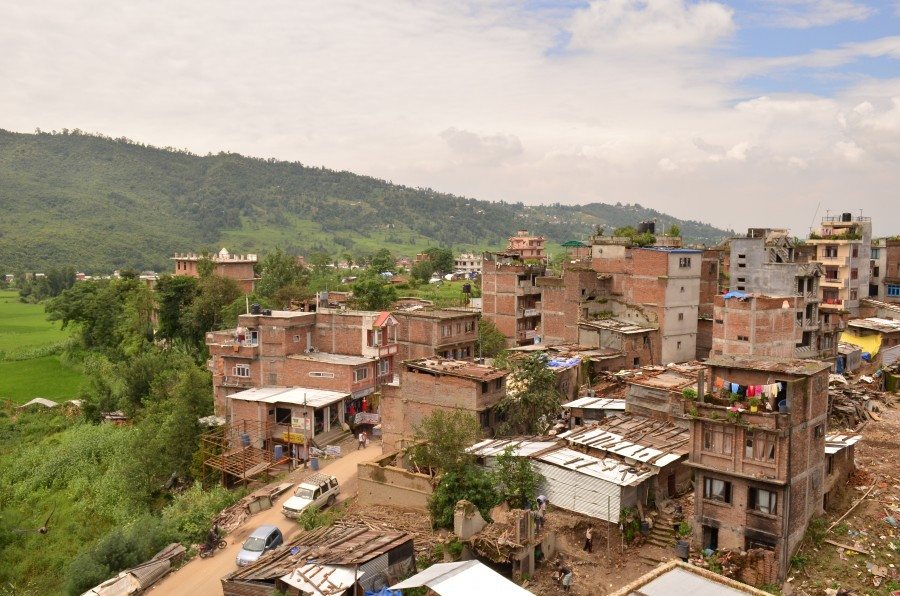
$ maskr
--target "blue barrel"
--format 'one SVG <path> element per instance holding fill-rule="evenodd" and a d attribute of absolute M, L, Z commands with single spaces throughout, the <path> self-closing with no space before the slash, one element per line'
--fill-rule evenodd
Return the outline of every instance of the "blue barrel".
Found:
<path fill-rule="evenodd" d="M 778 402 L 778 406 L 779 412 L 789 412 L 789 410 L 787 400 L 782 400 Z"/>
<path fill-rule="evenodd" d="M 240 436 L 241 446 L 246 447 L 250 446 L 250 437 L 247 433 L 242 433 Z"/>
<path fill-rule="evenodd" d="M 314 456 L 310 458 L 310 466 L 313 471 L 318 471 L 319 469 L 319 464 L 318 457 Z"/>
<path fill-rule="evenodd" d="M 283 458 L 284 454 L 284 449 L 283 445 L 277 444 L 276 444 L 274 448 L 274 457 L 275 461 L 279 461 Z"/>

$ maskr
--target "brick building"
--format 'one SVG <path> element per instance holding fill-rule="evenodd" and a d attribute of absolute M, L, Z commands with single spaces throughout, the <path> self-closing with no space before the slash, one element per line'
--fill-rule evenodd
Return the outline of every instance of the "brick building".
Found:
<path fill-rule="evenodd" d="M 475 348 L 478 331 L 478 313 L 469 311 L 433 309 L 418 309 L 420 310 L 395 311 L 394 316 L 398 322 L 397 329 L 398 361 L 425 358 L 436 356 L 449 359 L 470 359 L 476 357 Z"/>
<path fill-rule="evenodd" d="M 798 320 L 802 317 L 802 332 L 794 356 L 804 358 L 820 358 L 830 360 L 835 359 L 839 334 L 844 322 L 840 312 L 825 307 L 821 294 L 821 286 L 825 273 L 823 265 L 815 261 L 815 247 L 810 245 L 798 245 L 786 230 L 762 228 L 750 228 L 746 236 L 731 239 L 729 281 L 731 290 L 773 297 L 798 297 L 794 307 Z"/>
<path fill-rule="evenodd" d="M 213 255 L 200 255 L 193 253 L 177 254 L 171 259 L 176 262 L 174 275 L 182 275 L 194 277 L 199 277 L 198 263 L 206 257 L 214 263 L 213 273 L 218 276 L 234 279 L 246 294 L 252 293 L 257 279 L 254 272 L 254 268 L 259 258 L 254 254 L 238 255 L 229 253 L 226 248 L 222 248 L 219 252 Z"/>
<path fill-rule="evenodd" d="M 294 386 L 346 392 L 350 394 L 355 408 L 359 411 L 362 399 L 376 391 L 379 386 L 393 378 L 394 362 L 398 349 L 396 338 L 397 320 L 388 312 L 321 309 L 317 312 L 271 311 L 240 315 L 236 329 L 207 333 L 206 341 L 211 357 L 208 365 L 212 374 L 216 415 L 227 415 L 229 404 L 228 395 L 252 387 Z"/>
<path fill-rule="evenodd" d="M 483 258 L 481 254 L 469 253 L 461 253 L 455 258 L 454 265 L 454 272 L 463 273 L 467 275 L 471 274 L 480 275 L 482 272 Z"/>
<path fill-rule="evenodd" d="M 544 250 L 545 238 L 542 236 L 533 236 L 529 234 L 527 230 L 518 230 L 515 236 L 509 238 L 506 252 L 515 255 L 524 260 L 538 260 L 545 263 L 546 257 Z"/>
<path fill-rule="evenodd" d="M 436 358 L 405 361 L 400 367 L 399 382 L 386 385 L 382 388 L 381 404 L 382 444 L 385 453 L 398 449 L 404 439 L 410 439 L 423 419 L 437 410 L 451 411 L 462 410 L 475 415 L 486 435 L 492 435 L 497 426 L 496 406 L 506 394 L 506 371 L 464 361 L 453 361 Z"/>
<path fill-rule="evenodd" d="M 579 345 L 615 351 L 620 354 L 620 358 L 603 361 L 599 368 L 604 371 L 610 370 L 614 371 L 623 368 L 629 368 L 658 363 L 653 346 L 657 343 L 658 333 L 658 328 L 612 319 L 602 319 L 591 321 L 583 321 L 579 323 Z"/>
<path fill-rule="evenodd" d="M 713 330 L 713 314 L 715 298 L 724 292 L 723 262 L 726 251 L 722 248 L 708 248 L 703 251 L 700 270 L 700 289 L 698 309 L 698 321 L 696 345 L 696 359 L 703 359 L 708 358 L 712 350 Z"/>
<path fill-rule="evenodd" d="M 715 302 L 712 355 L 750 356 L 768 356 L 786 358 L 800 357 L 810 344 L 810 336 L 819 328 L 819 320 L 814 315 L 814 304 L 808 304 L 803 308 L 803 298 L 796 296 L 768 296 L 753 294 L 747 294 L 741 297 L 718 296 Z"/>
<path fill-rule="evenodd" d="M 892 238 L 885 241 L 884 271 L 882 273 L 882 279 L 884 287 L 884 301 L 889 303 L 900 304 L 900 238 Z"/>
<path fill-rule="evenodd" d="M 696 402 L 688 402 L 689 414 L 684 418 L 691 424 L 691 444 L 689 464 L 695 471 L 694 542 L 700 548 L 745 550 L 759 548 L 774 551 L 777 564 L 777 577 L 767 578 L 772 582 L 783 580 L 789 567 L 790 558 L 799 546 L 811 517 L 822 512 L 825 487 L 825 435 L 827 416 L 829 364 L 820 361 L 718 356 L 708 360 L 712 393 Z M 730 412 L 724 394 L 736 389 L 740 394 L 761 392 L 759 411 Z"/>
<path fill-rule="evenodd" d="M 612 276 L 603 274 L 599 274 L 586 263 L 571 263 L 566 265 L 561 276 L 545 276 L 536 278 L 536 285 L 541 289 L 541 309 L 540 330 L 541 342 L 549 345 L 578 343 L 579 321 L 592 320 L 605 315 L 612 315 L 610 300 L 612 289 Z"/>
<path fill-rule="evenodd" d="M 872 224 L 870 217 L 854 216 L 850 213 L 844 213 L 839 216 L 827 216 L 822 218 L 819 228 L 810 237 L 807 243 L 817 248 L 815 259 L 823 264 L 825 272 L 821 280 L 819 294 L 823 309 L 848 312 L 852 315 L 858 315 L 859 300 L 868 297 L 871 268 Z"/>
<path fill-rule="evenodd" d="M 528 264 L 518 254 L 502 253 L 485 253 L 483 262 L 482 283 L 482 316 L 494 323 L 507 340 L 507 347 L 535 343 L 538 336 L 538 327 L 541 315 L 541 290 L 536 284 L 537 278 L 545 275 L 545 266 L 541 264 Z"/>

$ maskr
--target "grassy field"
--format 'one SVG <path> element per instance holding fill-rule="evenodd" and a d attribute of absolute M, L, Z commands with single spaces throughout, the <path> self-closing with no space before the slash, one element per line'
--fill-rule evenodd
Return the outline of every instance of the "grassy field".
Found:
<path fill-rule="evenodd" d="M 416 288 L 397 288 L 397 293 L 399 297 L 416 297 L 433 301 L 435 305 L 440 307 L 457 306 L 465 306 L 467 303 L 466 295 L 461 291 L 465 281 L 461 281 L 444 282 L 440 285 L 436 284 L 423 284 Z"/>
<path fill-rule="evenodd" d="M 70 331 L 61 329 L 58 323 L 47 321 L 43 306 L 18 302 L 17 291 L 0 291 L 0 399 L 10 399 L 19 405 L 35 397 L 43 397 L 59 401 L 76 397 L 82 380 L 80 369 L 63 363 L 58 355 L 44 355 L 36 358 L 15 360 L 25 353 L 66 341 Z"/>

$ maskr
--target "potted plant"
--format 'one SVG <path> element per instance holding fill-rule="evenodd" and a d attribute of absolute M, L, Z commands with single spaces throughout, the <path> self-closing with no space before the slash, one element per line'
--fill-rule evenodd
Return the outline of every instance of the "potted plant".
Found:
<path fill-rule="evenodd" d="M 729 410 L 726 415 L 727 420 L 732 423 L 738 423 L 740 420 L 740 411 L 736 410 Z"/>
<path fill-rule="evenodd" d="M 697 397 L 697 391 L 694 389 L 689 387 L 682 390 L 682 396 L 686 399 L 691 400 L 695 400 Z"/>
<path fill-rule="evenodd" d="M 756 413 L 761 403 L 760 399 L 756 398 L 750 398 L 749 403 L 749 408 L 751 413 Z"/>
<path fill-rule="evenodd" d="M 735 393 L 729 393 L 728 398 L 728 399 L 731 404 L 735 404 L 741 400 L 741 396 L 739 394 Z"/>

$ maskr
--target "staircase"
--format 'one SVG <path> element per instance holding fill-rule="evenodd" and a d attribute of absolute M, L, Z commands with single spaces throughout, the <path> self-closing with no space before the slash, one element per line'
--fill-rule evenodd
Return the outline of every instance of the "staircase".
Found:
<path fill-rule="evenodd" d="M 656 517 L 654 525 L 650 533 L 647 538 L 648 543 L 664 548 L 674 549 L 676 535 L 673 529 L 673 521 L 671 515 L 660 511 L 660 515 Z"/>

